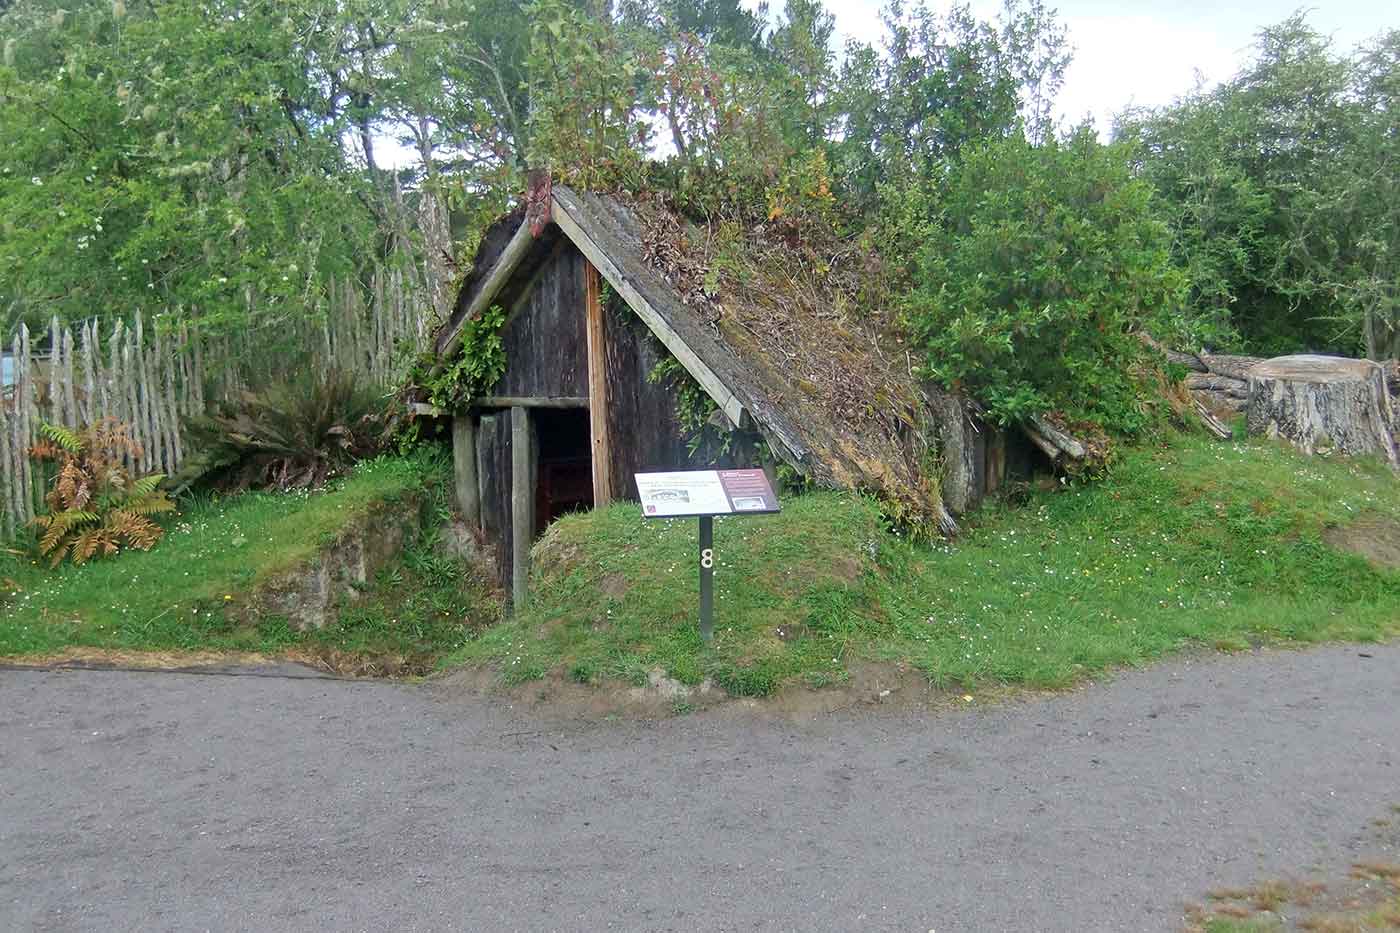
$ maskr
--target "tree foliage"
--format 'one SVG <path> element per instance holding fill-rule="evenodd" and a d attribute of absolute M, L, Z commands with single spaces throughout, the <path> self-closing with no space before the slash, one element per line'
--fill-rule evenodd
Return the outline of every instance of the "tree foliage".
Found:
<path fill-rule="evenodd" d="M 374 225 L 363 178 L 349 172 L 340 134 L 356 120 L 354 80 L 331 64 L 347 37 L 315 14 L 319 5 L 248 3 L 227 0 L 124 5 L 90 0 L 64 8 L 36 0 L 3 14 L 8 49 L 0 76 L 0 210 L 5 230 L 0 242 L 0 304 L 14 304 L 30 319 L 85 316 L 111 309 L 178 305 L 210 322 L 237 317 L 253 306 L 276 316 L 312 303 L 331 274 L 349 272 L 375 254 Z"/>
<path fill-rule="evenodd" d="M 1103 147 L 1089 131 L 1060 136 L 1054 102 L 1071 54 L 1067 32 L 1041 0 L 1006 0 L 998 16 L 889 0 L 883 41 L 835 48 L 833 16 L 819 0 L 747 7 L 733 0 L 155 0 L 36 0 L 0 6 L 4 43 L 0 71 L 0 309 L 32 320 L 161 308 L 171 317 L 244 328 L 318 312 L 329 282 L 417 248 L 393 188 L 451 212 L 462 248 L 471 251 L 483 222 L 518 196 L 528 166 L 588 188 L 669 188 L 672 203 L 705 221 L 769 228 L 785 242 L 844 242 L 870 255 L 868 303 L 903 307 L 933 375 L 977 393 L 1001 419 L 1057 408 L 1129 432 L 1142 425 L 1133 378 L 1139 328 L 1197 343 L 1239 343 L 1261 352 L 1314 348 L 1386 354 L 1400 352 L 1400 222 L 1397 33 L 1344 56 L 1297 15 L 1262 32 L 1253 59 L 1230 81 L 1157 111 L 1127 114 L 1116 131 L 1129 144 Z M 486 326 L 439 395 L 490 375 L 500 363 Z"/>
<path fill-rule="evenodd" d="M 967 390 L 984 401 L 995 420 L 1007 424 L 1057 408 L 1072 420 L 1088 420 L 1122 433 L 1134 433 L 1147 425 L 1142 392 L 1133 372 L 1144 353 L 1140 330 L 1164 331 L 1177 325 L 1170 313 L 1179 307 L 1184 278 L 1171 264 L 1169 231 L 1153 211 L 1151 187 L 1131 175 L 1129 158 L 1121 146 L 1102 146 L 1086 128 L 1061 141 L 1050 139 L 1038 145 L 1016 136 L 967 147 L 947 190 L 927 196 L 936 201 L 935 220 L 918 230 L 915 287 L 908 301 L 909 324 L 927 352 L 927 372 L 950 387 Z"/>
<path fill-rule="evenodd" d="M 1383 357 L 1400 355 L 1400 305 L 1396 304 L 1400 268 L 1400 122 L 1400 32 L 1393 31 L 1350 54 L 1342 54 L 1299 13 L 1260 32 L 1253 59 L 1230 81 L 1157 111 L 1127 114 L 1117 132 L 1141 141 L 1142 174 L 1157 187 L 1174 229 L 1176 259 L 1192 278 L 1192 306 L 1214 324 L 1219 341 L 1237 338 L 1259 353 L 1314 349 Z"/>

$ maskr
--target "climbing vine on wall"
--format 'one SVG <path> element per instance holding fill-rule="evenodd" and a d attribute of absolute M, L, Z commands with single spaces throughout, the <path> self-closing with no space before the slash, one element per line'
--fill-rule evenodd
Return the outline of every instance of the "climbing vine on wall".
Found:
<path fill-rule="evenodd" d="M 459 353 L 448 363 L 442 364 L 432 355 L 423 358 L 410 375 L 409 384 L 426 394 L 428 403 L 443 410 L 453 410 L 472 398 L 485 394 L 499 381 L 505 370 L 506 361 L 501 331 L 505 322 L 505 311 L 494 304 L 480 316 L 466 322 L 462 331 L 462 345 Z"/>
<path fill-rule="evenodd" d="M 717 404 L 690 375 L 678 360 L 670 355 L 657 362 L 646 378 L 650 384 L 666 384 L 674 390 L 676 395 L 675 412 L 678 424 L 686 439 L 688 452 L 692 458 L 710 436 L 716 440 L 713 457 L 717 459 L 729 452 L 734 433 L 715 424 L 718 408 Z"/>

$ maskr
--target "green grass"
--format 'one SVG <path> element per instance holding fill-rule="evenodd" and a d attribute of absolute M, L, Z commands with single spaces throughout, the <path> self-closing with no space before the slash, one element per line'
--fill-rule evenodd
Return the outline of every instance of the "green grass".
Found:
<path fill-rule="evenodd" d="M 290 650 L 339 658 L 398 657 L 397 667 L 419 665 L 466 640 L 464 621 L 489 615 L 456 563 L 435 556 L 429 540 L 409 548 L 402 562 L 374 581 L 364 599 L 343 610 L 337 623 L 316 632 L 298 633 L 277 617 L 243 621 L 242 602 L 263 581 L 308 559 L 354 519 L 370 511 L 429 502 L 445 470 L 440 459 L 425 455 L 369 461 L 322 492 L 254 493 L 189 501 L 167 524 L 167 534 L 154 549 L 52 570 L 28 559 L 0 561 L 0 576 L 6 595 L 0 597 L 0 656 L 47 655 L 78 647 L 125 651 L 227 650 L 277 652 Z"/>
<path fill-rule="evenodd" d="M 884 537 L 877 509 L 867 501 L 852 495 L 816 494 L 792 499 L 781 516 L 715 520 L 716 635 L 711 649 L 702 648 L 694 618 L 697 608 L 696 520 L 644 521 L 635 505 L 620 505 L 560 520 L 537 547 L 535 590 L 527 612 L 484 632 L 450 659 L 450 663 L 488 661 L 499 664 L 508 683 L 532 679 L 560 666 L 574 680 L 620 679 L 642 684 L 651 668 L 660 667 L 685 684 L 696 684 L 708 675 L 734 695 L 763 695 L 793 677 L 818 685 L 845 677 L 844 659 L 851 645 L 869 640 L 856 634 L 876 618 L 862 605 L 872 590 L 873 552 Z"/>
<path fill-rule="evenodd" d="M 886 531 L 872 502 L 850 494 L 818 493 L 789 499 L 781 516 L 717 520 L 716 641 L 703 648 L 696 633 L 695 521 L 645 521 L 630 504 L 563 519 L 538 546 L 531 603 L 517 618 L 480 633 L 447 662 L 494 665 L 508 684 L 559 671 L 582 682 L 611 678 L 640 683 L 654 667 L 689 685 L 708 677 L 734 695 L 762 695 L 794 680 L 819 685 L 844 680 L 856 659 L 911 663 L 943 688 L 1003 685 L 1056 688 L 1112 667 L 1141 664 L 1191 645 L 1236 650 L 1262 641 L 1304 643 L 1327 639 L 1376 640 L 1400 631 L 1400 576 L 1325 545 L 1322 530 L 1368 513 L 1400 519 L 1400 481 L 1378 462 L 1307 460 L 1278 445 L 1259 442 L 1221 443 L 1191 436 L 1171 436 L 1161 446 L 1131 450 L 1103 483 L 1032 494 L 1026 504 L 985 508 L 957 541 L 935 546 L 911 544 Z"/>

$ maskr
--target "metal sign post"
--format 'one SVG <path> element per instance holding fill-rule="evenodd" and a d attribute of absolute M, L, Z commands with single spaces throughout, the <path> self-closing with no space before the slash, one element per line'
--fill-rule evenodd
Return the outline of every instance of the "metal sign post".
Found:
<path fill-rule="evenodd" d="M 713 533 L 715 515 L 771 514 L 780 511 L 780 505 L 762 469 L 699 471 L 634 474 L 644 517 L 650 518 L 699 517 L 699 630 L 702 642 L 709 644 L 713 637 L 713 579 L 715 560 Z"/>
<path fill-rule="evenodd" d="M 713 536 L 713 517 L 709 515 L 699 516 L 699 587 L 700 609 L 699 630 L 702 642 L 709 643 L 713 637 L 713 573 L 714 559 Z"/>

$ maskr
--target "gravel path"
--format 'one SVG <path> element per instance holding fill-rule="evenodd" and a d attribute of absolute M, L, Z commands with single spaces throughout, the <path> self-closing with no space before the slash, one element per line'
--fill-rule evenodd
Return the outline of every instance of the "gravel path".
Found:
<path fill-rule="evenodd" d="M 266 676 L 0 670 L 0 930 L 938 930 L 1177 930 L 1183 906 L 1211 887 L 1342 865 L 1361 846 L 1365 827 L 1400 801 L 1400 644 L 1198 658 L 1121 675 L 1072 694 L 939 712 L 854 711 L 794 724 L 731 708 L 656 722 L 555 726 L 436 687 Z"/>

